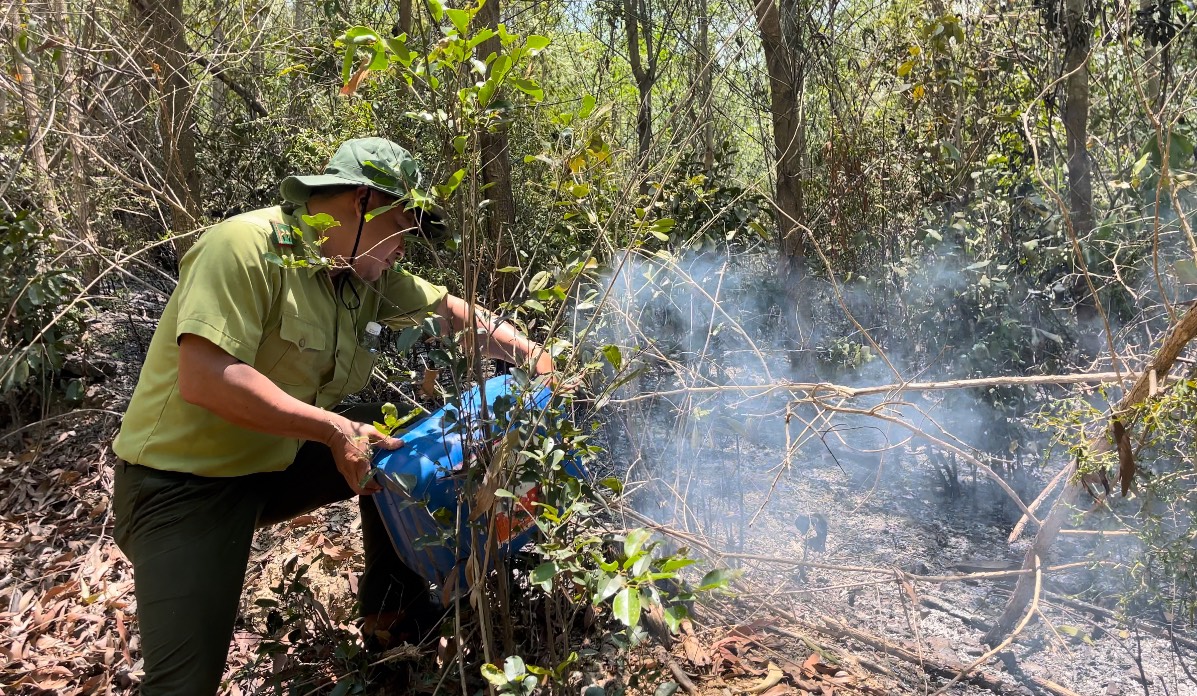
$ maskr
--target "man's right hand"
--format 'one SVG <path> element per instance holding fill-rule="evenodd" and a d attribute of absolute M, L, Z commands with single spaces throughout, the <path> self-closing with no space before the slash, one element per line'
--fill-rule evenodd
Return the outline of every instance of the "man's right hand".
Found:
<path fill-rule="evenodd" d="M 390 450 L 396 450 L 404 444 L 401 439 L 385 436 L 372 425 L 353 421 L 333 413 L 331 419 L 332 433 L 326 443 L 330 449 L 337 467 L 351 489 L 359 495 L 372 495 L 380 490 L 381 486 L 367 475 L 372 467 L 372 451 L 374 447 Z"/>

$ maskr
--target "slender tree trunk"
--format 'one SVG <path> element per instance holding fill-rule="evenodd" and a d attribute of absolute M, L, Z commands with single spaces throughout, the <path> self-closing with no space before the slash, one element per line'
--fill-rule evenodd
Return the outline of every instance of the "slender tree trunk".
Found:
<path fill-rule="evenodd" d="M 400 0 L 399 7 L 399 15 L 398 26 L 399 32 L 410 35 L 412 22 L 412 4 L 411 0 Z"/>
<path fill-rule="evenodd" d="M 648 155 L 652 141 L 652 90 L 656 80 L 654 54 L 652 48 L 652 26 L 645 0 L 624 0 L 625 28 L 630 65 L 637 87 L 639 100 L 636 123 L 637 141 L 637 167 L 642 172 L 648 169 Z M 642 57 L 640 48 L 642 27 L 649 57 L 647 66 Z"/>
<path fill-rule="evenodd" d="M 160 105 L 158 122 L 163 151 L 162 156 L 165 173 L 166 194 L 171 211 L 171 224 L 175 233 L 189 232 L 199 224 L 202 216 L 199 201 L 200 184 L 195 159 L 195 123 L 192 111 L 192 94 L 187 73 L 189 67 L 182 18 L 182 0 L 131 0 L 132 9 L 140 25 L 147 33 Z M 175 241 L 176 253 L 181 257 L 193 242 L 193 236 Z"/>
<path fill-rule="evenodd" d="M 697 88 L 700 107 L 699 116 L 701 127 L 703 167 L 707 172 L 712 171 L 714 162 L 714 127 L 712 111 L 712 70 L 709 46 L 709 12 L 707 0 L 698 0 L 698 23 L 697 54 L 699 69 L 698 73 Z"/>
<path fill-rule="evenodd" d="M 1094 225 L 1091 166 L 1087 151 L 1088 119 L 1090 97 L 1088 65 L 1093 27 L 1088 17 L 1086 0 L 1065 0 L 1063 32 L 1065 47 L 1063 67 L 1065 75 L 1065 100 L 1062 117 L 1066 133 L 1068 183 L 1068 220 L 1079 244 L 1086 244 Z M 1082 277 L 1077 284 L 1077 316 L 1081 331 L 1081 342 L 1088 353 L 1095 355 L 1102 351 L 1097 306 L 1098 299 L 1090 291 L 1086 280 Z"/>
<path fill-rule="evenodd" d="M 210 92 L 210 116 L 209 133 L 219 133 L 227 121 L 228 98 L 229 88 L 222 80 L 216 78 L 217 72 L 223 69 L 223 59 L 220 55 L 221 50 L 225 45 L 225 37 L 222 19 L 218 17 L 216 22 L 211 31 L 213 45 L 212 50 L 214 65 L 210 68 L 212 77 L 208 82 L 208 88 Z"/>
<path fill-rule="evenodd" d="M 71 183 L 69 197 L 72 209 L 71 213 L 72 231 L 89 247 L 94 248 L 96 244 L 90 224 L 91 208 L 86 175 L 87 158 L 81 142 L 82 134 L 82 116 L 84 107 L 79 95 L 78 82 L 79 76 L 73 64 L 74 52 L 61 50 L 58 57 L 58 65 L 62 87 L 60 110 L 63 114 L 66 134 L 69 146 Z M 57 26 L 63 35 L 72 36 L 65 0 L 52 0 L 50 9 L 53 22 L 51 26 Z M 92 280 L 100 270 L 94 253 L 84 253 L 81 268 L 84 280 Z"/>
<path fill-rule="evenodd" d="M 1152 44 L 1145 32 L 1142 38 L 1144 68 L 1143 73 L 1145 78 L 1144 85 L 1144 91 L 1147 101 L 1147 106 L 1153 110 L 1158 109 L 1161 92 L 1160 67 L 1160 62 L 1157 56 L 1159 47 Z M 1156 4 L 1156 0 L 1140 0 L 1138 5 L 1140 13 L 1149 13 Z M 1132 13 L 1131 23 L 1134 22 Z"/>
<path fill-rule="evenodd" d="M 770 94 L 770 110 L 773 133 L 775 181 L 775 197 L 774 204 L 777 220 L 783 279 L 800 278 L 807 253 L 806 241 L 799 226 L 805 222 L 802 189 L 802 158 L 805 147 L 805 129 L 801 109 L 801 90 L 803 74 L 803 58 L 798 27 L 798 8 L 795 0 L 783 0 L 780 8 L 774 0 L 758 0 L 755 11 L 769 78 Z"/>
<path fill-rule="evenodd" d="M 506 126 L 498 125 L 493 132 L 484 130 L 479 136 L 484 184 L 488 185 L 486 197 L 493 201 L 487 211 L 488 236 L 493 249 L 495 268 L 519 265 L 510 236 L 516 217 L 514 198 L 511 182 L 511 168 L 509 152 L 509 141 Z M 494 304 L 511 300 L 516 280 L 515 273 L 496 274 L 492 285 L 493 293 L 489 300 Z M 500 19 L 500 0 L 487 0 L 476 17 L 480 25 L 497 29 Z M 484 60 L 489 54 L 503 51 L 500 40 L 497 35 L 479 45 L 477 52 L 478 60 Z"/>
<path fill-rule="evenodd" d="M 42 195 L 41 202 L 47 221 L 58 230 L 65 230 L 65 223 L 56 193 L 44 144 L 44 134 L 49 131 L 49 124 L 43 121 L 45 115 L 37 92 L 34 72 L 28 61 L 30 57 L 20 54 L 15 35 L 15 28 L 27 23 L 17 3 L 10 6 L 6 25 L 9 29 L 7 39 L 14 65 L 18 91 L 24 113 L 29 153 L 33 166 L 36 188 Z M 60 239 L 55 246 L 60 251 L 65 251 L 67 245 Z"/>

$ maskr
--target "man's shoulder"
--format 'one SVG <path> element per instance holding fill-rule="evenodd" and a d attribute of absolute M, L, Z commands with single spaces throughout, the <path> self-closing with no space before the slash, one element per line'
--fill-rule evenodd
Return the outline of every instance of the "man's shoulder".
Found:
<path fill-rule="evenodd" d="M 275 245 L 276 231 L 291 229 L 284 222 L 284 217 L 279 207 L 275 206 L 245 212 L 225 219 L 203 232 L 197 245 L 229 247 L 242 251 L 270 251 Z"/>

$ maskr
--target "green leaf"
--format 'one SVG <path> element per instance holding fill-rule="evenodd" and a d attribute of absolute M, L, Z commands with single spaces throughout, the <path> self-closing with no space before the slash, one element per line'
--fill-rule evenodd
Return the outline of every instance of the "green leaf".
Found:
<path fill-rule="evenodd" d="M 354 685 L 354 680 L 351 678 L 343 678 L 337 682 L 335 686 L 330 693 L 330 696 L 344 696 L 349 693 L 350 688 Z"/>
<path fill-rule="evenodd" d="M 608 362 L 617 372 L 622 369 L 623 363 L 622 353 L 619 347 L 614 345 L 607 345 L 602 347 L 601 352 Z"/>
<path fill-rule="evenodd" d="M 743 571 L 728 569 L 716 569 L 706 573 L 695 590 L 700 591 L 707 591 L 725 588 L 734 579 L 741 575 Z"/>
<path fill-rule="evenodd" d="M 585 95 L 582 99 L 582 105 L 578 112 L 578 116 L 583 119 L 588 117 L 593 111 L 595 107 L 596 101 L 594 97 L 590 95 Z"/>
<path fill-rule="evenodd" d="M 516 88 L 532 97 L 537 102 L 544 100 L 544 91 L 534 80 L 517 78 L 512 78 L 510 81 Z"/>
<path fill-rule="evenodd" d="M 595 595 L 593 604 L 598 605 L 610 598 L 625 587 L 624 579 L 622 575 L 614 575 L 606 578 L 605 582 L 601 580 Z"/>
<path fill-rule="evenodd" d="M 481 674 L 490 683 L 497 687 L 505 687 L 509 681 L 503 671 L 493 664 L 488 663 L 481 666 Z"/>
<path fill-rule="evenodd" d="M 537 566 L 532 572 L 530 578 L 532 583 L 539 586 L 545 591 L 551 590 L 554 577 L 558 572 L 558 567 L 556 563 L 552 561 L 547 561 Z"/>
<path fill-rule="evenodd" d="M 644 528 L 637 528 L 628 533 L 624 542 L 624 553 L 626 557 L 631 558 L 637 555 L 651 537 L 651 532 Z"/>
<path fill-rule="evenodd" d="M 264 252 L 263 255 L 263 259 L 268 263 L 278 266 L 283 266 L 283 260 L 279 255 L 272 252 Z"/>
<path fill-rule="evenodd" d="M 411 349 L 424 333 L 420 327 L 410 327 L 403 330 L 398 336 L 395 341 L 395 347 L 398 352 L 403 353 Z"/>
<path fill-rule="evenodd" d="M 600 486 L 607 488 L 617 494 L 617 495 L 622 493 L 624 488 L 623 482 L 618 478 L 613 476 L 609 476 L 598 482 Z"/>
<path fill-rule="evenodd" d="M 375 71 L 383 70 L 387 68 L 389 64 L 385 45 L 381 43 L 375 43 L 373 56 L 369 65 L 369 69 Z"/>
<path fill-rule="evenodd" d="M 683 557 L 684 558 L 670 558 L 664 561 L 661 566 L 660 569 L 665 572 L 671 572 L 694 564 L 697 560 Z"/>
<path fill-rule="evenodd" d="M 399 37 L 390 37 L 385 40 L 386 46 L 399 62 L 406 67 L 410 67 L 414 58 L 414 54 L 406 47 L 406 34 Z"/>
<path fill-rule="evenodd" d="M 503 671 L 509 681 L 515 681 L 523 677 L 526 672 L 525 664 L 523 660 L 520 656 L 514 655 L 507 658 L 504 663 Z"/>
<path fill-rule="evenodd" d="M 639 593 L 635 588 L 624 587 L 615 597 L 613 604 L 613 612 L 615 617 L 627 627 L 633 628 L 639 623 L 641 611 Z"/>
<path fill-rule="evenodd" d="M 463 168 L 456 171 L 442 184 L 434 187 L 434 191 L 441 199 L 448 199 L 460 185 L 467 171 Z"/>
<path fill-rule="evenodd" d="M 1146 166 L 1151 157 L 1150 153 L 1144 155 L 1138 160 L 1137 160 L 1132 170 L 1132 176 L 1138 176 Z"/>
<path fill-rule="evenodd" d="M 525 46 L 533 55 L 547 47 L 550 43 L 550 39 L 544 36 L 538 35 L 529 35 L 526 39 Z"/>
<path fill-rule="evenodd" d="M 342 67 L 342 81 L 343 85 L 349 82 L 353 69 L 356 53 L 356 45 L 350 43 L 346 43 Z"/>
<path fill-rule="evenodd" d="M 688 618 L 688 610 L 684 604 L 677 604 L 663 610 L 663 616 L 667 625 L 673 634 L 679 633 L 681 620 Z"/>
<path fill-rule="evenodd" d="M 444 8 L 442 4 L 439 0 L 427 0 L 427 5 L 432 16 L 435 21 L 440 22 L 444 19 Z"/>
<path fill-rule="evenodd" d="M 540 271 L 531 280 L 528 287 L 529 291 L 534 292 L 541 290 L 547 287 L 552 278 L 551 274 L 546 271 Z"/>
<path fill-rule="evenodd" d="M 326 213 L 319 213 L 315 215 L 305 214 L 301 216 L 302 221 L 314 229 L 317 233 L 323 235 L 328 229 L 341 225 L 338 221 L 330 215 Z"/>
<path fill-rule="evenodd" d="M 467 32 L 470 19 L 470 14 L 468 11 L 459 9 L 447 9 L 446 13 L 452 23 L 457 30 L 458 34 L 464 36 Z"/>
<path fill-rule="evenodd" d="M 495 32 L 488 27 L 484 27 L 476 32 L 467 43 L 467 50 L 473 50 L 479 45 L 495 36 Z"/>
<path fill-rule="evenodd" d="M 463 155 L 468 138 L 464 135 L 459 135 L 453 138 L 452 144 L 458 155 Z"/>

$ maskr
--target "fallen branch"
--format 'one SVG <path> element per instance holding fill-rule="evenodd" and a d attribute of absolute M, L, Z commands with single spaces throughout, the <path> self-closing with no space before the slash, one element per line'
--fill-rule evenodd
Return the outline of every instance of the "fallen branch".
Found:
<path fill-rule="evenodd" d="M 1140 373 L 1134 384 L 1119 403 L 1113 413 L 1129 420 L 1134 414 L 1134 408 L 1150 396 L 1151 371 L 1157 374 L 1156 384 L 1164 381 L 1181 351 L 1197 334 L 1197 305 L 1193 305 L 1167 335 L 1148 369 Z M 1037 558 L 1044 558 L 1078 502 L 1084 486 L 1079 480 L 1070 480 L 1039 528 L 1034 541 L 1024 557 L 1023 569 L 1033 568 Z M 999 619 L 985 637 L 985 641 L 992 645 L 1011 632 L 1012 627 L 1030 601 L 1034 591 L 1025 574 L 1019 580 Z M 1103 428 L 1099 434 L 1089 442 L 1090 458 L 1112 451 L 1113 444 Z M 1075 474 L 1075 466 L 1069 466 L 1069 471 Z"/>
<path fill-rule="evenodd" d="M 849 626 L 833 619 L 824 617 L 820 625 L 812 628 L 838 639 L 851 639 L 888 655 L 917 666 L 929 673 L 945 678 L 952 678 L 958 674 L 958 670 L 933 660 L 924 655 L 861 630 Z M 1019 690 L 999 679 L 982 674 L 968 674 L 962 680 L 999 694 L 1021 694 Z"/>
<path fill-rule="evenodd" d="M 839 396 L 851 398 L 882 394 L 889 394 L 910 391 L 934 391 L 975 388 L 1079 384 L 1100 384 L 1144 378 L 1145 373 L 1130 373 L 1102 372 L 1061 375 L 1007 376 L 925 382 L 910 382 L 861 387 L 852 387 L 828 383 L 777 382 L 768 384 L 682 387 L 676 389 L 644 393 L 621 399 L 613 399 L 612 403 L 626 403 L 667 396 L 709 393 L 737 392 L 747 395 L 753 394 L 762 396 L 776 392 L 805 392 L 812 396 Z"/>
<path fill-rule="evenodd" d="M 1080 611 L 1092 614 L 1096 617 L 1120 623 L 1126 623 L 1112 611 L 1093 604 L 1077 600 L 1045 590 L 1044 595 L 1053 602 Z M 1193 650 L 1197 650 L 1197 640 L 1179 635 L 1169 631 L 1166 627 L 1157 626 L 1149 623 L 1140 622 L 1135 625 L 1144 632 L 1159 638 L 1172 641 Z"/>

